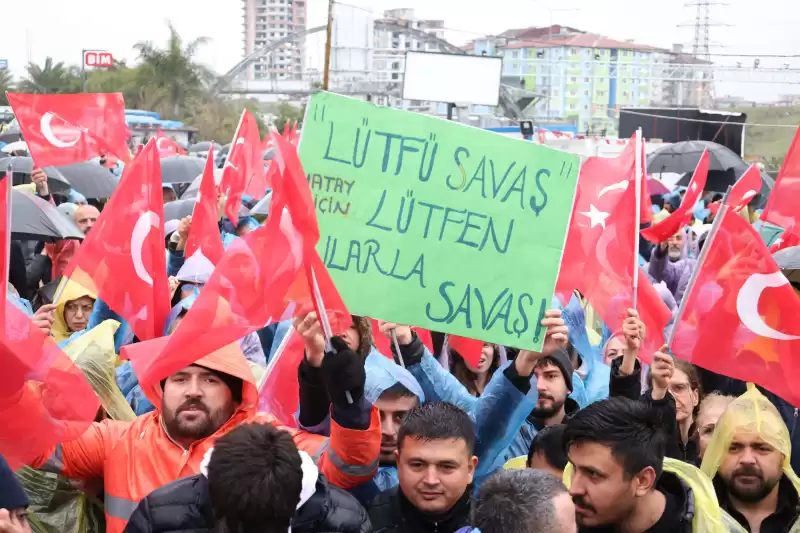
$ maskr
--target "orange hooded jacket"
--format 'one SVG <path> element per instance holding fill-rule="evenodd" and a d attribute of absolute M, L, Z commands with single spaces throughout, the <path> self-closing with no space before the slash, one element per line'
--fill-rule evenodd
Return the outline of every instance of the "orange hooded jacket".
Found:
<path fill-rule="evenodd" d="M 238 345 L 234 343 L 197 361 L 197 365 L 234 376 L 243 380 L 243 401 L 228 421 L 212 436 L 195 442 L 186 450 L 172 440 L 166 432 L 159 409 L 138 417 L 133 422 L 105 421 L 94 424 L 77 440 L 58 445 L 48 454 L 33 461 L 31 466 L 56 472 L 70 478 L 83 480 L 100 479 L 104 482 L 104 499 L 108 533 L 122 533 L 129 518 L 140 500 L 154 490 L 174 480 L 199 473 L 201 460 L 215 440 L 243 423 L 271 423 L 279 426 L 278 421 L 270 414 L 256 412 L 258 394 L 253 375 Z M 321 473 L 334 485 L 347 489 L 370 480 L 377 468 L 381 434 L 377 410 L 373 408 L 369 430 L 348 430 L 331 421 L 331 437 L 327 438 L 290 428 L 282 428 L 291 433 L 298 448 L 317 458 Z M 161 389 L 158 384 L 143 391 L 156 407 L 161 405 Z"/>

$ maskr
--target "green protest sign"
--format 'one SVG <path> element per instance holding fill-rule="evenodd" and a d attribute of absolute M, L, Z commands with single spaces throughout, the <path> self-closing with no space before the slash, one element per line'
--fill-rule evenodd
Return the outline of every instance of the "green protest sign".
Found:
<path fill-rule="evenodd" d="M 580 165 L 576 155 L 432 117 L 375 105 L 329 93 L 316 93 L 308 103 L 299 153 L 313 194 L 321 233 L 318 250 L 351 313 L 521 348 L 540 350 L 545 331 L 538 324 L 552 299 Z"/>

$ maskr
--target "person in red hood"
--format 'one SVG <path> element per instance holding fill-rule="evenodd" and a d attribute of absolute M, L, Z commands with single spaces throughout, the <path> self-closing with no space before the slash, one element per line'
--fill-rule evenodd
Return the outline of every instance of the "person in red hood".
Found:
<path fill-rule="evenodd" d="M 253 374 L 236 342 L 173 374 L 160 383 L 143 387 L 145 394 L 158 409 L 127 422 L 105 420 L 95 423 L 77 440 L 61 444 L 33 461 L 31 466 L 57 472 L 75 480 L 103 480 L 107 533 L 121 533 L 140 500 L 156 489 L 174 480 L 199 473 L 202 460 L 216 439 L 244 422 L 280 424 L 272 415 L 256 412 L 258 393 Z M 289 428 L 282 428 L 292 434 L 295 444 L 317 460 L 320 472 L 334 485 L 347 489 L 369 480 L 376 470 L 381 436 L 377 411 L 363 399 L 365 373 L 359 357 L 341 342 L 334 342 L 336 353 L 325 354 L 323 368 L 331 395 L 331 437 L 327 438 Z M 162 338 L 123 347 L 123 354 L 136 350 L 163 350 L 168 337 Z"/>

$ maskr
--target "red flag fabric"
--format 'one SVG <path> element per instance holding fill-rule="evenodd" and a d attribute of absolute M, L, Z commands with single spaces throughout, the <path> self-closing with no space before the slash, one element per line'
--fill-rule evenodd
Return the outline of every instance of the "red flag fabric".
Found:
<path fill-rule="evenodd" d="M 264 383 L 259 394 L 259 411 L 269 413 L 276 417 L 283 425 L 296 428 L 299 426 L 295 415 L 299 412 L 299 396 L 298 367 L 304 358 L 305 346 L 301 336 L 292 329 L 287 334 L 284 345 L 279 347 L 268 366 Z"/>
<path fill-rule="evenodd" d="M 485 343 L 483 341 L 452 335 L 447 335 L 447 343 L 449 348 L 456 351 L 465 361 L 471 368 L 477 368 L 479 365 L 483 347 Z"/>
<path fill-rule="evenodd" d="M 32 323 L 30 319 L 4 296 L 1 303 L 5 308 L 5 329 L 0 339 L 0 366 L 3 370 L 0 379 L 0 452 L 14 469 L 28 463 L 58 443 L 71 441 L 81 436 L 95 419 L 100 405 L 97 397 L 81 371 L 55 343 Z"/>
<path fill-rule="evenodd" d="M 773 259 L 759 235 L 748 222 L 728 209 L 722 217 L 707 254 L 698 271 L 696 281 L 685 297 L 685 309 L 675 328 L 672 350 L 677 356 L 696 365 L 729 377 L 759 384 L 793 405 L 800 405 L 800 384 L 796 379 L 800 364 L 800 326 L 795 318 L 800 315 L 800 299 Z"/>
<path fill-rule="evenodd" d="M 641 231 L 641 235 L 649 241 L 657 244 L 665 241 L 680 231 L 691 219 L 694 208 L 701 196 L 705 187 L 710 162 L 710 158 L 707 150 L 705 150 L 695 170 L 687 191 L 680 206 L 664 220 L 652 226 Z"/>
<path fill-rule="evenodd" d="M 225 208 L 226 215 L 234 224 L 238 223 L 238 213 L 243 195 L 247 194 L 255 199 L 260 199 L 266 193 L 267 185 L 263 159 L 262 145 L 256 121 L 252 114 L 246 108 L 242 114 L 225 164 L 221 181 L 221 190 L 229 193 Z"/>
<path fill-rule="evenodd" d="M 616 330 L 626 317 L 627 309 L 633 307 L 633 285 L 635 257 L 635 240 L 638 234 L 635 224 L 635 188 L 631 182 L 635 171 L 635 143 L 631 141 L 618 158 L 589 158 L 582 167 L 564 254 L 557 284 L 557 292 L 562 300 L 568 301 L 574 289 L 580 291 L 610 329 Z M 639 355 L 644 362 L 650 362 L 653 353 L 663 344 L 663 330 L 671 318 L 671 313 L 644 272 L 640 268 L 638 278 L 637 309 L 648 333 Z"/>
<path fill-rule="evenodd" d="M 172 334 L 164 350 L 159 354 L 143 354 L 132 362 L 141 383 L 152 384 L 208 354 L 272 323 L 303 315 L 318 308 L 316 303 L 322 300 L 329 322 L 328 326 L 335 335 L 350 327 L 352 319 L 314 247 L 319 234 L 309 236 L 306 231 L 317 223 L 304 220 L 305 213 L 296 215 L 293 210 L 303 202 L 285 201 L 292 196 L 293 186 L 287 185 L 288 194 L 283 191 L 284 182 L 291 182 L 290 176 L 282 174 L 276 184 L 280 190 L 274 197 L 266 224 L 232 243 L 228 248 L 192 307 Z"/>
<path fill-rule="evenodd" d="M 759 192 L 761 188 L 762 180 L 761 174 L 759 170 L 755 165 L 751 165 L 747 170 L 732 187 L 725 204 L 733 209 L 732 210 L 737 212 L 744 208 Z"/>
<path fill-rule="evenodd" d="M 791 232 L 800 233 L 798 226 L 800 219 L 800 204 L 797 200 L 800 196 L 800 128 L 798 128 L 785 158 L 774 187 L 768 201 L 761 219 L 783 228 Z"/>
<path fill-rule="evenodd" d="M 192 222 L 190 228 L 185 251 L 185 257 L 190 257 L 198 250 L 215 265 L 219 262 L 224 252 L 224 248 L 218 224 L 218 209 L 217 190 L 214 175 L 214 147 L 212 142 L 209 152 L 192 216 Z"/>
<path fill-rule="evenodd" d="M 170 301 L 164 245 L 162 183 L 159 156 L 155 142 L 152 138 L 133 163 L 125 167 L 119 186 L 62 274 L 94 293 L 127 321 L 139 340 L 148 340 L 161 336 L 169 308 Z"/>
<path fill-rule="evenodd" d="M 8 93 L 8 97 L 32 157 L 37 167 L 56 166 L 85 161 L 97 156 L 111 154 L 127 163 L 132 159 L 127 143 L 128 131 L 125 121 L 125 107 L 121 93 L 48 94 L 37 95 Z"/>
<path fill-rule="evenodd" d="M 785 232 L 773 242 L 769 249 L 769 252 L 774 254 L 776 252 L 781 250 L 785 248 L 792 247 L 800 245 L 800 237 L 793 233 L 789 232 Z"/>
<path fill-rule="evenodd" d="M 641 163 L 642 167 L 641 172 L 640 205 L 640 224 L 652 223 L 653 217 L 652 202 L 650 198 L 648 183 L 646 148 L 646 144 L 643 138 L 641 144 Z M 636 135 L 628 142 L 635 144 Z"/>
<path fill-rule="evenodd" d="M 159 128 L 155 137 L 160 157 L 165 157 L 183 154 L 187 152 L 177 144 L 174 140 L 163 133 Z"/>

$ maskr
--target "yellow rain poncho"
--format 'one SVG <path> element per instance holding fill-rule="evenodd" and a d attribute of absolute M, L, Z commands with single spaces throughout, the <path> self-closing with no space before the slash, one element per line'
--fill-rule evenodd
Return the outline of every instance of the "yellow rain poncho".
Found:
<path fill-rule="evenodd" d="M 720 507 L 711 480 L 695 467 L 678 460 L 665 457 L 662 470 L 673 474 L 691 488 L 694 501 L 694 514 L 692 522 L 692 532 L 697 533 L 747 533 L 745 529 Z M 570 487 L 573 470 L 572 463 L 567 463 L 562 480 L 566 487 Z"/>
<path fill-rule="evenodd" d="M 88 296 L 96 300 L 96 295 L 79 284 L 65 278 L 63 278 L 67 281 L 63 281 L 59 288 L 64 287 L 56 303 L 57 307 L 54 313 L 54 320 L 51 329 L 51 333 L 56 343 L 60 343 L 68 339 L 74 332 L 70 330 L 64 317 L 64 313 L 65 305 L 69 302 L 83 297 Z"/>
<path fill-rule="evenodd" d="M 30 498 L 29 519 L 34 533 L 101 533 L 105 531 L 105 522 L 102 502 L 71 485 L 70 481 L 53 473 L 38 471 L 25 467 L 15 472 Z M 117 420 L 133 420 L 136 416 L 118 388 L 115 378 L 115 365 L 117 357 L 114 348 L 114 334 L 119 326 L 119 322 L 108 320 L 70 342 L 63 350 L 83 372 L 110 418 Z"/>
<path fill-rule="evenodd" d="M 731 403 L 719 419 L 702 461 L 701 469 L 710 479 L 714 478 L 736 432 L 745 432 L 759 436 L 762 440 L 781 452 L 783 456 L 783 473 L 800 495 L 800 480 L 790 466 L 791 450 L 790 434 L 777 409 L 753 384 L 747 383 L 748 390 Z M 800 532 L 800 520 L 791 527 L 791 532 Z"/>

